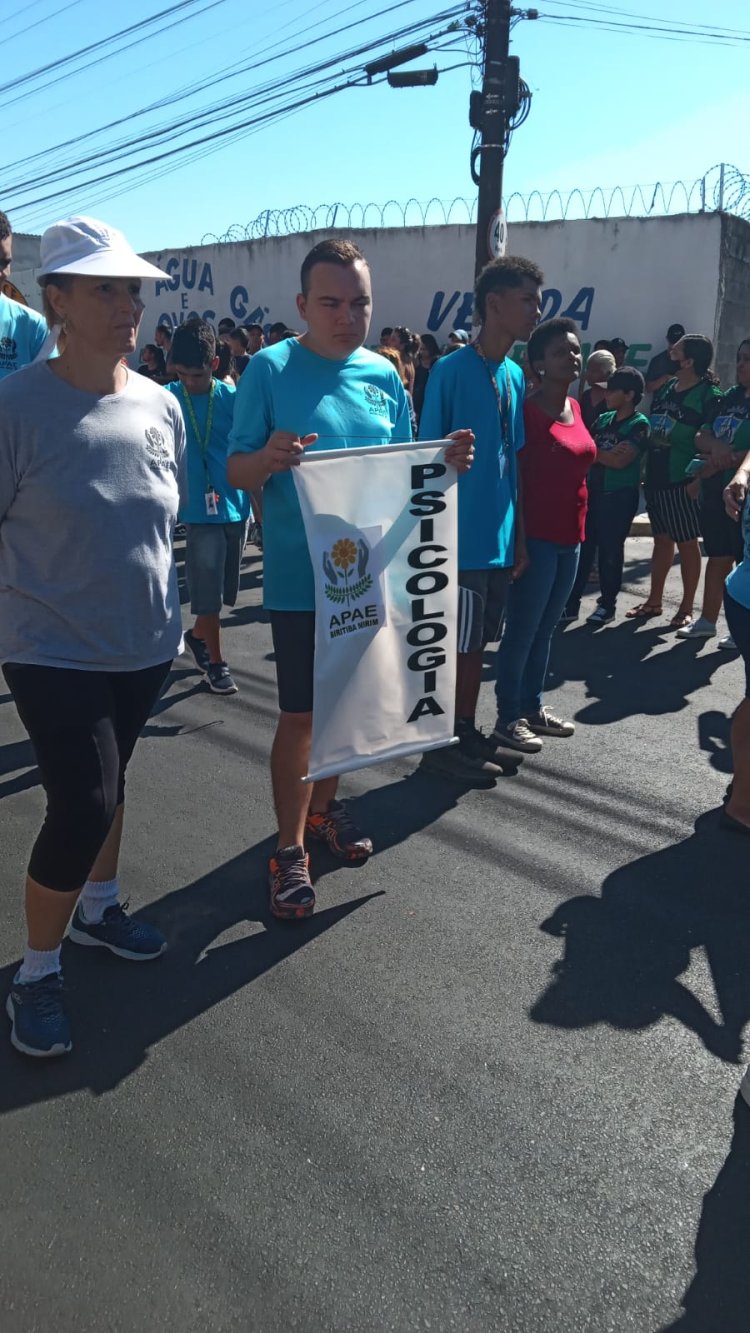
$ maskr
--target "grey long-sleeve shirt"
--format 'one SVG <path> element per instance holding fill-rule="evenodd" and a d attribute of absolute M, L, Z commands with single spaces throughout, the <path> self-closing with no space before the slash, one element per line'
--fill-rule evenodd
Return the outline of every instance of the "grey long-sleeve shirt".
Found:
<path fill-rule="evenodd" d="M 144 377 L 130 373 L 123 392 L 101 397 L 70 387 L 44 362 L 29 366 L 0 383 L 0 663 L 15 662 L 85 670 L 134 671 L 172 659 L 181 649 L 181 617 L 172 539 L 181 493 L 184 499 L 184 423 L 176 398 Z"/>

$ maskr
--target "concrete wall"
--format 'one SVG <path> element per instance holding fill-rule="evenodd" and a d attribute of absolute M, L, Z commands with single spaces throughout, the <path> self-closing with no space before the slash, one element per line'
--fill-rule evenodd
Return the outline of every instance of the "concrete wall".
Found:
<path fill-rule="evenodd" d="M 663 344 L 667 326 L 677 319 L 692 330 L 715 335 L 723 219 L 716 214 L 647 219 L 580 220 L 512 225 L 509 231 L 510 251 L 537 259 L 546 274 L 544 318 L 563 313 L 577 320 L 586 344 L 605 337 L 622 336 L 631 344 L 629 361 L 642 367 Z M 196 313 L 213 321 L 230 314 L 239 322 L 250 319 L 266 325 L 281 319 L 294 328 L 300 326 L 295 304 L 300 264 L 309 248 L 326 233 L 319 232 L 281 238 L 154 252 L 148 256 L 171 275 L 161 283 L 145 285 L 146 311 L 142 328 L 142 343 L 152 339 L 154 327 L 161 318 L 175 325 Z M 464 224 L 438 227 L 333 232 L 356 239 L 371 263 L 374 290 L 373 339 L 383 324 L 403 323 L 420 332 L 430 330 L 443 343 L 452 327 L 470 327 L 475 229 Z M 34 273 L 39 257 L 24 237 L 17 237 L 14 282 L 37 303 Z"/>
<path fill-rule="evenodd" d="M 39 256 L 39 237 L 18 233 L 13 233 L 13 262 L 10 278 L 24 296 L 29 304 L 41 311 L 40 295 L 35 275 L 38 270 Z"/>
<path fill-rule="evenodd" d="M 547 279 L 543 316 L 565 314 L 576 320 L 588 344 L 602 337 L 624 336 L 631 345 L 629 360 L 644 367 L 655 350 L 661 350 L 667 326 L 677 319 L 694 330 L 715 334 L 722 220 L 716 214 L 653 219 L 576 220 L 568 222 L 512 225 L 509 235 L 510 251 L 536 259 Z M 267 324 L 284 319 L 293 329 L 300 324 L 294 301 L 300 264 L 309 248 L 326 233 L 321 232 L 283 238 L 195 248 L 185 252 L 160 251 L 148 256 L 171 273 L 148 301 L 143 334 L 149 338 L 158 319 L 179 323 L 194 312 L 214 320 L 226 315 Z M 383 324 L 403 323 L 419 331 L 431 331 L 443 342 L 453 327 L 471 327 L 474 229 L 463 224 L 441 227 L 369 230 L 336 233 L 353 237 L 371 262 L 374 295 L 373 336 Z"/>
<path fill-rule="evenodd" d="M 735 382 L 735 359 L 737 346 L 744 339 L 750 337 L 750 222 L 725 214 L 721 218 L 722 237 L 719 288 L 720 311 L 716 368 L 723 385 L 728 386 Z"/>

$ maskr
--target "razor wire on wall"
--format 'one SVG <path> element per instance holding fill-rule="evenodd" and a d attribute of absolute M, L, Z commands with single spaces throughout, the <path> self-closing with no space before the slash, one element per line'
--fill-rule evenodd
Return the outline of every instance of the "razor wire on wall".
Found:
<path fill-rule="evenodd" d="M 553 190 L 546 193 L 536 190 L 527 195 L 512 193 L 503 201 L 508 222 L 552 221 L 579 218 L 648 217 L 682 213 L 724 211 L 750 220 L 750 176 L 730 164 L 717 164 L 695 181 L 657 182 L 650 185 L 599 187 L 589 190 Z M 210 233 L 203 236 L 202 243 L 229 242 L 277 237 L 319 230 L 445 225 L 452 223 L 473 224 L 476 220 L 476 199 L 456 197 L 449 201 L 433 198 L 424 203 L 413 198 L 403 203 L 393 200 L 384 203 L 300 205 L 264 211 L 248 224 L 234 224 L 221 236 Z"/>

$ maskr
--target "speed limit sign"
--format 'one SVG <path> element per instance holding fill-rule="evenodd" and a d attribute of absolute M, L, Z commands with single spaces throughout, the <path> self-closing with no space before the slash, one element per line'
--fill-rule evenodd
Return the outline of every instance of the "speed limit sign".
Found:
<path fill-rule="evenodd" d="M 500 207 L 492 216 L 489 224 L 487 241 L 489 254 L 492 259 L 505 256 L 507 245 L 507 226 L 504 211 Z"/>

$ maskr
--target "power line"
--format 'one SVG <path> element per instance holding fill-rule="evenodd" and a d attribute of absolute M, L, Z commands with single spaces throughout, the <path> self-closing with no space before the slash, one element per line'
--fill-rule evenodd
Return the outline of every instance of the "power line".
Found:
<path fill-rule="evenodd" d="M 226 67 L 201 82 L 187 84 L 147 106 L 133 111 L 109 123 L 40 151 L 5 164 L 4 169 L 6 173 L 14 167 L 26 167 L 49 156 L 53 157 L 59 166 L 59 154 L 66 148 L 80 145 L 110 130 L 127 124 L 130 131 L 126 139 L 107 145 L 109 151 L 123 144 L 133 144 L 132 126 L 134 121 L 154 111 L 169 108 L 171 112 L 175 106 L 199 93 L 248 71 L 254 71 L 335 37 L 371 21 L 371 14 L 364 17 L 289 48 L 284 42 L 275 42 L 256 53 L 251 61 Z M 226 100 L 198 110 L 193 115 L 215 114 L 232 105 L 242 105 L 251 94 L 241 95 L 234 94 Z M 399 41 L 403 35 L 410 35 L 414 29 L 410 26 L 389 35 L 381 41 Z M 370 4 L 370 0 L 359 0 L 328 18 L 334 18 L 365 3 Z M 390 8 L 392 13 L 417 2 L 417 0 L 400 0 Z M 173 116 L 160 127 L 175 133 Z M 432 19 L 416 21 L 420 27 L 429 22 L 443 19 L 441 14 Z M 333 59 L 347 60 L 358 52 L 343 53 Z M 303 36 L 319 24 L 313 24 L 296 35 Z M 271 55 L 280 44 L 285 49 L 279 54 Z M 4 189 L 11 190 L 21 187 L 9 184 Z M 457 8 L 451 13 L 458 13 L 461 9 Z"/>
<path fill-rule="evenodd" d="M 62 6 L 51 14 L 45 16 L 31 23 L 24 24 L 23 26 L 14 32 L 7 35 L 3 32 L 2 39 L 3 51 L 11 41 L 21 36 L 25 36 L 29 32 L 38 27 L 50 21 L 81 3 L 83 0 L 69 0 L 69 2 Z M 24 7 L 28 9 L 35 7 L 35 4 Z M 11 17 L 17 17 L 19 13 L 25 11 L 19 11 Z"/>
<path fill-rule="evenodd" d="M 598 28 L 610 32 L 626 32 L 630 34 L 643 34 L 673 41 L 699 41 L 706 43 L 732 46 L 750 43 L 750 33 L 744 34 L 737 30 L 736 36 L 713 29 L 693 27 L 685 25 L 681 27 L 657 26 L 652 22 L 635 23 L 609 19 L 598 19 L 588 16 L 567 14 L 563 15 L 548 14 L 539 10 L 539 18 L 547 20 L 558 25 L 581 25 Z M 548 0 L 550 4 L 556 0 Z"/>
<path fill-rule="evenodd" d="M 122 147 L 120 157 L 125 159 L 167 140 L 173 144 L 176 137 L 190 133 L 205 125 L 232 116 L 235 120 L 239 110 L 246 109 L 259 101 L 268 102 L 291 91 L 292 86 L 340 65 L 347 61 L 368 55 L 375 49 L 410 36 L 426 27 L 426 20 L 420 20 L 394 32 L 345 52 L 339 52 L 313 66 L 307 66 L 285 76 L 283 89 L 279 89 L 276 79 L 250 90 L 240 98 L 235 96 L 194 113 L 189 124 L 176 128 L 174 117 L 142 135 L 135 144 L 132 133 L 114 145 L 110 145 L 73 161 L 59 162 L 59 153 L 66 145 L 59 145 L 52 150 L 59 164 L 42 175 L 37 168 L 32 176 L 6 185 L 4 193 L 9 209 L 29 208 L 57 195 L 37 197 L 39 189 L 61 178 L 89 170 L 95 166 L 112 160 L 113 148 Z M 36 193 L 33 202 L 14 199 L 14 192 L 22 196 L 32 190 Z M 175 153 L 186 152 L 194 142 L 177 146 L 171 150 Z M 447 10 L 437 18 L 451 17 L 461 10 Z M 432 41 L 445 33 L 429 34 Z M 68 140 L 67 144 L 80 144 L 80 140 Z M 80 188 L 77 184 L 65 192 Z M 301 50 L 313 43 L 305 43 Z M 270 59 L 260 64 L 273 63 Z M 152 160 L 147 158 L 144 165 Z"/>
<path fill-rule="evenodd" d="M 11 139 L 13 130 L 23 129 L 25 136 L 30 123 L 42 117 L 52 117 L 56 111 L 69 109 L 69 101 L 65 100 L 51 106 L 46 106 L 35 112 L 24 112 L 22 119 L 4 125 L 5 137 Z M 198 40 L 178 46 L 170 44 L 169 57 L 171 63 L 200 45 L 204 50 L 213 41 L 220 41 L 226 47 L 226 32 L 217 25 L 210 33 L 202 33 Z M 164 56 L 162 52 L 155 59 L 148 61 L 139 61 L 138 71 L 140 80 L 151 69 L 164 64 Z M 132 84 L 132 69 L 126 68 L 108 80 L 108 90 L 126 79 Z M 85 138 L 104 132 L 108 126 L 99 126 L 74 140 L 79 143 Z M 256 20 L 247 6 L 247 17 L 235 24 L 237 30 Z M 148 112 L 148 107 L 135 107 L 127 119 L 132 120 Z M 293 4 L 298 0 L 282 0 L 274 9 L 274 15 Z M 87 66 L 80 70 L 71 71 L 68 77 L 72 78 L 91 67 Z M 51 150 L 45 149 L 33 157 L 43 156 Z M 241 51 L 246 52 L 253 47 L 244 47 Z M 275 26 L 273 31 L 280 31 L 279 27 Z M 27 156 L 22 160 L 27 161 L 32 160 Z M 71 0 L 77 4 L 82 0 Z"/>
<path fill-rule="evenodd" d="M 342 71 L 350 78 L 343 82 L 270 109 L 249 119 L 212 132 L 184 144 L 174 145 L 175 129 L 173 120 L 167 129 L 153 132 L 152 137 L 166 139 L 173 145 L 164 151 L 75 183 L 25 201 L 9 201 L 9 209 L 33 210 L 54 200 L 59 200 L 88 187 L 124 177 L 159 163 L 168 162 L 204 145 L 223 146 L 223 141 L 241 137 L 247 132 L 331 95 L 364 82 L 364 73 L 360 64 L 355 70 Z M 110 155 L 104 149 L 96 158 L 88 157 L 75 166 L 56 169 L 40 179 L 38 174 L 34 179 L 13 187 L 23 192 L 33 188 L 37 190 L 46 183 L 51 184 L 62 174 L 69 179 L 71 172 L 88 170 L 100 160 Z M 309 85 L 310 74 L 341 63 L 342 55 L 338 54 L 321 63 L 317 70 L 300 70 L 291 82 L 298 83 L 304 81 Z M 362 46 L 353 54 L 359 57 L 370 54 L 393 40 L 393 33 L 372 43 Z M 247 102 L 264 98 L 266 107 L 273 98 L 267 85 L 243 100 Z M 142 151 L 143 144 L 133 145 L 131 140 L 121 159 Z M 425 25 L 423 20 L 396 34 L 396 38 Z M 288 95 L 290 81 L 286 79 L 283 91 L 277 91 L 275 96 Z M 428 35 L 434 41 L 446 35 L 447 30 Z M 202 120 L 216 117 L 213 111 L 203 113 Z M 237 105 L 233 103 L 228 114 L 236 115 Z M 322 84 L 329 82 L 332 74 L 318 81 Z M 184 133 L 196 128 L 194 124 L 185 128 Z"/>
<path fill-rule="evenodd" d="M 45 75 L 72 63 L 84 56 L 103 49 L 122 38 L 127 37 L 151 27 L 165 17 L 174 19 L 183 11 L 201 3 L 201 0 L 179 0 L 172 7 L 159 12 L 128 27 L 57 59 L 0 85 L 0 95 L 12 91 L 38 79 Z M 225 0 L 217 0 L 219 4 Z"/>
<path fill-rule="evenodd" d="M 649 25 L 669 24 L 668 20 L 659 19 L 652 14 L 640 14 L 624 8 L 596 3 L 592 0 L 548 0 L 548 3 L 569 9 L 579 9 L 596 13 L 617 15 L 623 18 L 644 20 Z M 744 38 L 750 37 L 750 31 L 728 28 L 714 24 L 702 24 L 692 21 L 687 26 L 691 29 L 703 30 L 722 35 L 737 36 Z M 683 31 L 683 26 L 677 31 Z"/>

